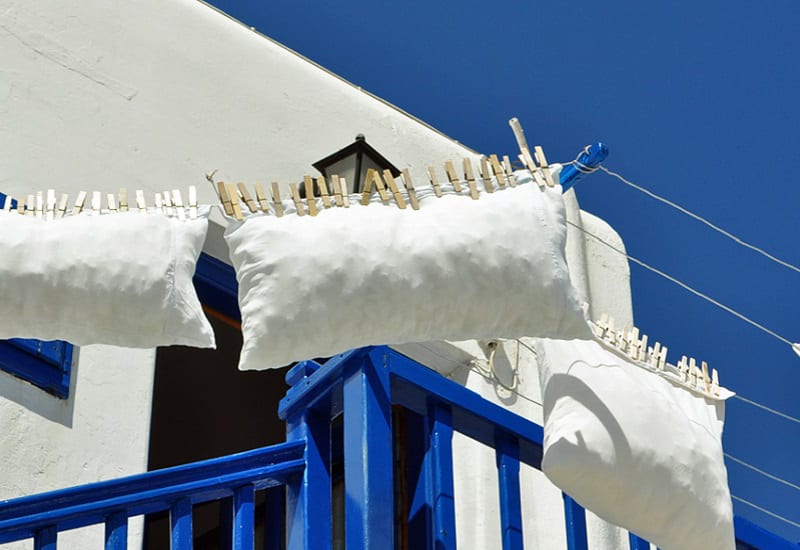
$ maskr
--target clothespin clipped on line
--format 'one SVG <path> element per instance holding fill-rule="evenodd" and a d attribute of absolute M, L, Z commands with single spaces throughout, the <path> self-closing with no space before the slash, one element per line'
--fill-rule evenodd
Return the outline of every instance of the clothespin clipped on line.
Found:
<path fill-rule="evenodd" d="M 338 175 L 332 175 L 331 177 L 334 196 L 334 202 L 337 207 L 344 207 L 344 200 L 343 196 L 341 183 L 340 179 Z"/>
<path fill-rule="evenodd" d="M 488 159 L 484 155 L 480 159 L 480 173 L 484 188 L 488 193 L 494 193 L 494 186 L 491 180 L 491 176 Z"/>
<path fill-rule="evenodd" d="M 429 165 L 428 170 L 429 180 L 432 187 L 437 198 L 438 197 L 442 197 L 442 193 L 440 185 L 434 168 Z"/>
<path fill-rule="evenodd" d="M 332 205 L 328 188 L 326 180 L 323 176 L 316 177 L 316 183 L 319 190 L 323 205 L 324 208 L 330 208 Z"/>
<path fill-rule="evenodd" d="M 55 190 L 48 188 L 46 196 L 46 219 L 49 221 L 54 221 L 55 217 L 56 199 Z"/>
<path fill-rule="evenodd" d="M 223 206 L 223 209 L 226 215 L 233 216 L 234 213 L 230 196 L 227 188 L 224 182 L 221 181 L 216 184 L 220 200 Z M 157 193 L 157 203 L 159 200 L 159 196 Z M 156 204 L 157 209 L 161 205 Z"/>
<path fill-rule="evenodd" d="M 493 154 L 488 158 L 499 187 L 503 189 L 506 185 L 506 180 L 504 172 L 499 160 L 498 156 L 495 154 Z"/>
<path fill-rule="evenodd" d="M 255 186 L 256 198 L 261 209 L 265 214 L 269 214 L 269 205 L 267 196 L 263 188 L 262 184 L 256 182 Z"/>
<path fill-rule="evenodd" d="M 510 187 L 517 187 L 517 182 L 512 165 L 510 159 L 508 155 L 503 155 L 503 166 L 507 175 Z"/>
<path fill-rule="evenodd" d="M 197 219 L 198 207 L 197 191 L 196 186 L 190 184 L 189 189 L 189 209 L 190 219 Z"/>
<path fill-rule="evenodd" d="M 272 196 L 273 204 L 277 217 L 282 217 L 284 214 L 284 210 L 282 204 L 282 199 L 280 195 L 279 186 L 277 182 L 273 182 L 271 185 L 272 191 Z"/>
<path fill-rule="evenodd" d="M 154 196 L 154 205 L 157 211 L 158 210 L 163 210 L 163 201 L 162 196 L 160 192 L 156 192 Z M 227 192 L 226 190 L 226 194 L 227 196 Z M 230 202 L 229 199 L 228 202 Z"/>
<path fill-rule="evenodd" d="M 127 212 L 129 209 L 127 189 L 125 188 L 119 188 L 119 212 Z"/>
<path fill-rule="evenodd" d="M 403 182 L 405 187 L 413 210 L 419 210 L 420 207 L 416 191 L 409 172 L 408 169 L 403 169 L 402 174 Z"/>
<path fill-rule="evenodd" d="M 92 212 L 96 214 L 101 214 L 101 193 L 96 191 L 92 193 L 91 206 Z"/>
<path fill-rule="evenodd" d="M 405 200 L 400 192 L 395 179 L 390 170 L 386 169 L 383 172 L 383 177 L 395 199 L 395 201 L 400 209 L 406 209 L 407 207 Z"/>
<path fill-rule="evenodd" d="M 464 175 L 468 185 L 470 193 L 471 198 L 474 200 L 478 200 L 479 196 L 475 180 L 472 163 L 469 158 L 463 158 L 463 165 Z"/>
<path fill-rule="evenodd" d="M 107 207 L 109 211 L 109 213 L 117 213 L 116 196 L 112 193 L 108 193 L 107 196 Z"/>
<path fill-rule="evenodd" d="M 143 190 L 136 190 L 135 194 L 136 198 L 136 202 L 139 212 L 146 212 L 146 203 L 144 194 Z"/>
<path fill-rule="evenodd" d="M 289 186 L 292 199 L 295 205 L 296 211 L 298 216 L 302 216 L 306 213 L 299 193 L 297 187 L 295 183 L 290 183 Z"/>
<path fill-rule="evenodd" d="M 7 212 L 11 212 L 12 200 L 13 200 L 11 196 L 6 195 L 5 200 L 4 198 L 3 210 Z"/>
<path fill-rule="evenodd" d="M 42 218 L 44 209 L 44 204 L 43 193 L 40 191 L 36 192 L 35 215 L 38 218 Z"/>
<path fill-rule="evenodd" d="M 509 122 L 521 152 L 520 159 L 525 167 L 529 170 L 539 187 L 543 189 L 546 186 L 550 184 L 547 182 L 553 180 L 546 180 L 542 175 L 531 155 L 530 150 L 521 125 L 518 119 L 514 116 Z"/>
<path fill-rule="evenodd" d="M 237 185 L 239 193 L 248 209 L 252 213 L 256 213 L 258 210 L 257 204 L 250 194 L 246 186 L 243 182 L 239 182 Z"/>
<path fill-rule="evenodd" d="M 185 221 L 185 212 L 182 197 L 178 189 L 174 189 L 172 192 L 172 201 L 175 206 L 175 208 L 179 221 Z"/>
<path fill-rule="evenodd" d="M 309 213 L 312 217 L 318 214 L 314 187 L 315 187 L 313 180 L 310 176 L 304 176 L 304 184 L 306 197 Z"/>
<path fill-rule="evenodd" d="M 233 217 L 238 221 L 243 221 L 243 215 L 240 204 L 240 197 L 235 186 L 231 183 L 226 184 L 228 195 L 230 199 L 233 212 Z"/>
<path fill-rule="evenodd" d="M 460 184 L 459 178 L 455 169 L 453 162 L 448 160 L 445 164 L 445 169 L 448 179 L 456 193 L 462 193 L 462 188 Z"/>
<path fill-rule="evenodd" d="M 87 194 L 86 191 L 80 191 L 77 197 L 72 210 L 72 215 L 79 214 L 83 210 Z"/>

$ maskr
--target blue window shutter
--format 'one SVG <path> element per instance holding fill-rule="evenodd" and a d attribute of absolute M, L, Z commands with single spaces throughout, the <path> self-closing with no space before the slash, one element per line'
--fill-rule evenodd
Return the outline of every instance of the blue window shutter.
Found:
<path fill-rule="evenodd" d="M 55 341 L 49 342 L 31 339 L 12 339 L 8 340 L 0 340 L 0 369 L 29 382 L 65 400 L 69 394 L 70 376 L 74 346 L 64 341 Z M 4 203 L 6 195 L 0 192 L 0 209 Z M 12 207 L 16 207 L 16 201 L 12 201 Z"/>

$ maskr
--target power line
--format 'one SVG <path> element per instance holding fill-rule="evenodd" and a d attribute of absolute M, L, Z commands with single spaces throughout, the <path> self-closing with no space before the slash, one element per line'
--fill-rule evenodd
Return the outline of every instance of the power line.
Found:
<path fill-rule="evenodd" d="M 800 418 L 795 417 L 779 411 L 757 402 L 751 400 L 737 394 L 732 397 L 734 398 L 756 407 L 760 408 L 772 414 L 776 415 L 793 422 L 800 424 Z"/>
<path fill-rule="evenodd" d="M 779 258 L 761 248 L 746 241 L 724 229 L 705 218 L 643 187 L 632 182 L 621 175 L 606 168 L 601 165 L 598 168 L 613 177 L 632 188 L 645 194 L 671 207 L 696 220 L 740 245 L 758 253 L 770 260 L 776 263 L 794 271 L 800 274 L 800 267 Z"/>
<path fill-rule="evenodd" d="M 772 517 L 783 521 L 795 527 L 800 528 L 800 523 L 796 522 L 778 514 L 770 511 L 762 507 L 742 498 L 732 494 L 731 497 L 732 499 L 752 507 Z"/>

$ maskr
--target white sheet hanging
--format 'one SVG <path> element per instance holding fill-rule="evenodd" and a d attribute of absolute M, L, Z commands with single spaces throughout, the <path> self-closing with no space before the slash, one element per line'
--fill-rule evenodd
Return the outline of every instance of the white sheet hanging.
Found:
<path fill-rule="evenodd" d="M 213 330 L 204 315 L 192 283 L 195 266 L 207 232 L 208 207 L 204 207 L 197 219 L 178 220 L 157 212 L 133 212 L 99 215 L 88 212 L 51 221 L 0 210 L 0 338 L 34 338 L 44 340 L 65 340 L 77 345 L 100 344 L 145 348 L 178 344 L 199 347 L 215 347 Z"/>

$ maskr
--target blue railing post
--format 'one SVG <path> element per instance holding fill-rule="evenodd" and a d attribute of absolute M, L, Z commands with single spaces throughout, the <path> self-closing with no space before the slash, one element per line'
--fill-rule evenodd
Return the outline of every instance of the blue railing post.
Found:
<path fill-rule="evenodd" d="M 567 164 L 563 166 L 560 175 L 560 182 L 564 192 L 576 184 L 583 176 L 599 166 L 608 157 L 608 147 L 600 142 L 596 143 L 586 147 L 573 164 Z"/>
<path fill-rule="evenodd" d="M 567 495 L 563 493 L 565 519 L 567 534 L 567 546 L 568 550 L 588 550 L 588 542 L 586 526 L 585 510 L 580 505 Z"/>
<path fill-rule="evenodd" d="M 127 513 L 123 511 L 114 513 L 108 516 L 105 523 L 105 550 L 127 550 L 128 522 Z"/>
<path fill-rule="evenodd" d="M 378 347 L 363 361 L 360 368 L 346 376 L 343 387 L 344 459 L 346 501 L 345 506 L 345 536 L 348 550 L 359 549 L 391 548 L 394 544 L 394 496 L 393 473 L 392 416 L 388 371 L 383 363 L 383 351 Z"/>
<path fill-rule="evenodd" d="M 253 485 L 250 484 L 237 488 L 234 493 L 233 504 L 233 523 L 232 536 L 233 550 L 254 550 L 254 545 L 255 517 L 254 512 L 255 490 Z"/>
<path fill-rule="evenodd" d="M 629 546 L 630 550 L 650 550 L 650 546 L 649 542 L 639 537 L 633 533 L 629 533 Z"/>
<path fill-rule="evenodd" d="M 181 498 L 173 503 L 170 508 L 171 542 L 171 550 L 191 550 L 193 546 L 192 509 L 192 504 L 190 498 Z"/>
<path fill-rule="evenodd" d="M 454 484 L 452 444 L 453 431 L 452 420 L 452 413 L 449 407 L 438 404 L 434 404 L 429 407 L 428 417 L 431 424 L 430 437 L 430 460 L 432 488 L 433 526 L 432 530 L 433 540 L 433 547 L 437 550 L 455 550 L 457 546 L 455 515 Z"/>
<path fill-rule="evenodd" d="M 503 550 L 523 550 L 523 535 L 520 490 L 520 475 L 519 446 L 516 440 L 506 435 L 501 435 L 497 437 L 496 452 L 496 459 L 498 471 L 498 477 L 501 519 L 501 529 L 503 545 Z"/>
<path fill-rule="evenodd" d="M 55 526 L 49 526 L 41 529 L 34 534 L 34 550 L 57 550 L 57 530 Z"/>

